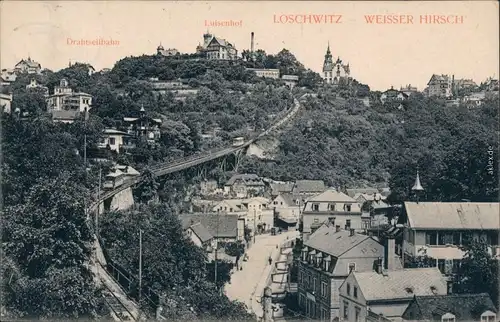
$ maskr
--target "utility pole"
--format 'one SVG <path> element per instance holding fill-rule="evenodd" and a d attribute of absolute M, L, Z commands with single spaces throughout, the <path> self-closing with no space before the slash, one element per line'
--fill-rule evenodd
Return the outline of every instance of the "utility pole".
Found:
<path fill-rule="evenodd" d="M 254 236 L 253 241 L 255 245 L 256 233 L 256 211 L 254 207 L 254 221 L 253 219 L 254 225 L 254 231 L 253 238 Z"/>
<path fill-rule="evenodd" d="M 139 229 L 139 288 L 138 293 L 139 315 L 140 317 L 141 307 L 142 287 L 142 229 Z"/>
<path fill-rule="evenodd" d="M 216 242 L 215 249 L 215 253 L 214 260 L 215 258 L 214 265 L 214 274 L 215 274 L 214 278 L 214 282 L 217 287 L 217 266 L 218 245 L 218 241 L 217 239 L 219 231 L 219 212 L 217 212 L 217 222 L 216 229 L 215 244 Z"/>
<path fill-rule="evenodd" d="M 98 203 L 96 213 L 96 232 L 97 238 L 99 235 L 99 220 L 100 206 L 99 199 L 100 201 L 100 196 L 101 190 L 100 192 L 101 186 L 101 179 L 102 173 L 102 169 L 100 166 L 99 170 L 99 174 L 98 189 Z"/>

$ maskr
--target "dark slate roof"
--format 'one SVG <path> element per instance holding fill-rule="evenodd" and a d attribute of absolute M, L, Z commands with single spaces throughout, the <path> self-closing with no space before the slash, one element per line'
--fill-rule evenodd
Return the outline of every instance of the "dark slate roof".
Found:
<path fill-rule="evenodd" d="M 281 193 L 286 192 L 291 192 L 294 184 L 290 183 L 271 183 L 270 186 L 273 194 L 278 195 Z"/>
<path fill-rule="evenodd" d="M 308 240 L 304 242 L 304 245 L 328 254 L 338 258 L 343 254 L 355 247 L 364 241 L 371 238 L 370 236 L 355 233 L 352 237 L 349 231 L 343 230 L 336 232 L 336 228 L 331 224 L 323 224 L 310 236 Z M 363 257 L 363 253 L 358 257 Z"/>
<path fill-rule="evenodd" d="M 294 186 L 293 191 L 296 193 L 311 193 L 318 192 L 318 193 L 322 192 L 326 190 L 326 186 L 322 180 L 297 180 Z"/>
<path fill-rule="evenodd" d="M 196 223 L 189 227 L 193 230 L 193 231 L 203 243 L 212 239 L 213 239 L 213 237 L 211 233 L 200 223 L 198 223 L 200 222 Z"/>
<path fill-rule="evenodd" d="M 494 304 L 490 297 L 487 293 L 483 293 L 479 294 L 463 294 L 443 295 L 421 296 L 415 296 L 402 317 L 404 318 L 409 315 L 410 309 L 417 307 L 416 311 L 418 320 L 432 320 L 439 317 L 439 321 L 442 315 L 449 313 L 455 315 L 457 321 L 478 321 L 483 313 L 487 311 L 497 312 Z"/>
<path fill-rule="evenodd" d="M 229 238 L 236 238 L 238 234 L 238 215 L 223 214 L 211 213 L 204 213 L 200 214 L 182 214 L 180 217 L 182 224 L 184 230 L 190 227 L 196 223 L 201 223 L 207 230 L 212 236 L 222 238 L 228 237 Z"/>

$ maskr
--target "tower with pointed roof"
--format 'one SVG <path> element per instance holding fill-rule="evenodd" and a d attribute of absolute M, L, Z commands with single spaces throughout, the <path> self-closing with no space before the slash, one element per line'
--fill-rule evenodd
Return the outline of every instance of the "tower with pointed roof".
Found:
<path fill-rule="evenodd" d="M 328 42 L 327 50 L 324 58 L 323 69 L 323 79 L 325 84 L 337 85 L 342 84 L 349 84 L 351 79 L 350 74 L 350 67 L 349 63 L 343 65 L 343 61 L 338 57 L 334 62 L 331 52 L 330 47 Z"/>
<path fill-rule="evenodd" d="M 329 41 L 326 53 L 324 58 L 323 69 L 323 78 L 325 83 L 327 84 L 331 84 L 333 79 L 333 62 L 332 55 L 330 50 Z"/>
<path fill-rule="evenodd" d="M 421 184 L 420 182 L 418 166 L 417 168 L 417 172 L 415 182 L 411 190 L 412 190 L 413 194 L 414 192 L 416 197 L 416 201 L 418 204 L 420 194 L 424 191 L 424 189 Z"/>

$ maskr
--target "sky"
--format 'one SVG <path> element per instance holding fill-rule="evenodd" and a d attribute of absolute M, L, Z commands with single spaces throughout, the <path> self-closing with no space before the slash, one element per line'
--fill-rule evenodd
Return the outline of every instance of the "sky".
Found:
<path fill-rule="evenodd" d="M 207 31 L 234 44 L 239 52 L 250 47 L 250 33 L 255 32 L 255 47 L 273 55 L 286 47 L 308 68 L 320 73 L 328 42 L 333 55 L 350 64 L 351 75 L 360 82 L 368 84 L 374 91 L 411 84 L 423 90 L 432 74 L 454 74 L 456 78 L 471 78 L 478 83 L 491 76 L 498 78 L 499 62 L 499 10 L 497 1 L 467 1 L 391 2 L 387 1 L 325 2 L 287 2 L 257 1 L 251 2 L 121 1 L 4 1 L 0 2 L 0 67 L 12 69 L 18 61 L 29 56 L 45 68 L 56 70 L 67 67 L 69 61 L 88 62 L 97 69 L 112 68 L 115 62 L 124 57 L 155 53 L 160 41 L 165 48 L 176 48 L 181 52 L 192 53 Z M 367 23 L 366 15 L 401 15 L 413 17 L 412 24 L 381 24 Z M 88 40 L 101 39 L 118 41 L 118 45 L 74 45 L 71 40 Z M 420 23 L 420 15 L 439 15 L 452 18 L 441 24 Z M 317 23 L 288 20 L 282 15 L 314 15 L 323 21 Z M 207 22 L 215 20 L 241 22 L 234 26 L 207 26 Z"/>

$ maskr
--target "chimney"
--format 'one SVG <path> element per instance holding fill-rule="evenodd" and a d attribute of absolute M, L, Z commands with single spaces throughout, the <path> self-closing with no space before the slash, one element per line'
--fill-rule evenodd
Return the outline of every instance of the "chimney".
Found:
<path fill-rule="evenodd" d="M 342 229 L 340 229 L 340 225 L 336 225 L 335 228 L 336 228 L 336 232 L 338 232 Z"/>
<path fill-rule="evenodd" d="M 447 294 L 449 295 L 453 294 L 453 281 L 451 280 L 447 280 Z"/>
<path fill-rule="evenodd" d="M 382 258 L 379 257 L 376 262 L 376 270 L 378 274 L 382 274 L 382 267 L 383 269 L 382 264 Z"/>
<path fill-rule="evenodd" d="M 395 248 L 395 240 L 392 236 L 387 238 L 386 246 L 385 249 L 386 267 L 388 271 L 392 271 L 395 270 L 395 259 L 396 261 L 395 255 L 396 257 Z"/>
<path fill-rule="evenodd" d="M 253 61 L 254 57 L 254 32 L 251 32 L 251 58 Z"/>
<path fill-rule="evenodd" d="M 355 231 L 352 227 L 349 231 L 349 236 L 354 236 L 355 232 Z"/>

